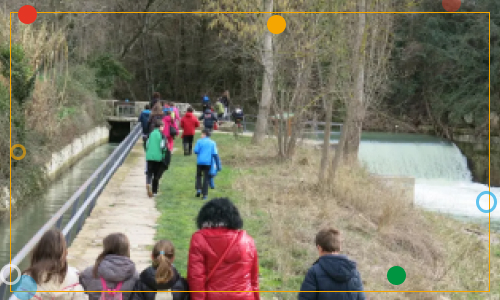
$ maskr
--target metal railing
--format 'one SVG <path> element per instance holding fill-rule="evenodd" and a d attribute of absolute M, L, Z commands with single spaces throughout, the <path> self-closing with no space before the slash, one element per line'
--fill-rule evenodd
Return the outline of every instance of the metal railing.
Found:
<path fill-rule="evenodd" d="M 18 265 L 25 259 L 41 238 L 45 232 L 54 227 L 61 229 L 65 237 L 68 247 L 72 241 L 72 237 L 79 233 L 83 225 L 85 219 L 89 216 L 93 209 L 99 196 L 112 176 L 121 165 L 141 135 L 141 125 L 137 123 L 130 133 L 111 154 L 87 180 L 55 214 L 49 219 L 15 256 L 10 263 L 14 265 Z M 10 292 L 8 287 L 4 282 L 0 284 L 0 300 L 6 299 L 7 292 Z M 11 281 L 10 278 L 9 269 L 6 269 L 2 275 L 7 281 Z M 63 226 L 63 221 L 67 213 L 70 213 L 68 222 Z M 14 296 L 11 296 L 11 300 L 15 300 Z"/>
<path fill-rule="evenodd" d="M 115 116 L 124 117 L 134 117 L 138 116 L 137 110 L 135 106 L 127 104 L 117 104 L 115 108 Z"/>
<path fill-rule="evenodd" d="M 302 137 L 305 138 L 309 137 L 311 138 L 315 137 L 315 138 L 319 137 L 319 134 L 323 134 L 326 122 L 304 121 L 306 122 L 302 122 L 303 127 L 301 131 Z M 249 132 L 254 130 L 257 116 L 253 115 L 245 115 L 243 119 L 242 125 L 243 125 L 244 132 Z M 340 132 L 343 125 L 343 123 L 337 123 L 333 122 L 330 124 L 332 131 L 331 129 L 331 133 Z M 273 134 L 274 130 L 273 122 L 271 120 L 268 124 L 268 132 Z M 334 128 L 338 128 L 338 130 L 333 130 Z"/>

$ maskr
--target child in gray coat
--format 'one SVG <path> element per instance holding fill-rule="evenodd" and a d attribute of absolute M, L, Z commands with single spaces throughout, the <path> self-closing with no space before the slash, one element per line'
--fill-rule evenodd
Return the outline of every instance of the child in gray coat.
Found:
<path fill-rule="evenodd" d="M 88 267 L 80 276 L 80 282 L 86 291 L 93 291 L 116 290 L 116 293 L 88 292 L 89 300 L 95 300 L 120 299 L 119 294 L 123 300 L 128 300 L 131 293 L 120 293 L 120 291 L 132 291 L 136 282 L 139 278 L 139 274 L 136 270 L 135 264 L 130 259 L 130 248 L 128 239 L 123 233 L 115 233 L 107 236 L 103 241 L 103 251 L 98 257 L 94 266 Z"/>

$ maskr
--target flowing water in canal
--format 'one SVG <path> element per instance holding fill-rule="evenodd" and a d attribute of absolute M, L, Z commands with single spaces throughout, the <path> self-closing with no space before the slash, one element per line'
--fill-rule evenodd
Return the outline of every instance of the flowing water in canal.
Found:
<path fill-rule="evenodd" d="M 112 152 L 119 144 L 104 144 L 91 151 L 90 153 L 81 159 L 69 169 L 61 174 L 54 182 L 50 184 L 43 194 L 37 199 L 31 199 L 32 203 L 27 204 L 12 220 L 12 259 L 29 240 L 62 206 L 89 177 Z M 9 264 L 9 218 L 7 217 L 0 221 L 0 267 Z M 22 271 L 27 265 L 29 258 L 18 266 Z M 66 214 L 64 221 L 70 217 Z M 68 212 L 70 214 L 71 208 Z"/>

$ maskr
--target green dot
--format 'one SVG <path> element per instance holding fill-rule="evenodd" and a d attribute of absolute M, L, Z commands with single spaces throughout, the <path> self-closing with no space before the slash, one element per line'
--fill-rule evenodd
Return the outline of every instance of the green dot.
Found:
<path fill-rule="evenodd" d="M 399 285 L 403 283 L 404 282 L 406 278 L 406 274 L 405 270 L 401 267 L 397 266 L 393 266 L 395 267 L 390 268 L 387 273 L 387 277 L 389 282 L 394 285 Z"/>

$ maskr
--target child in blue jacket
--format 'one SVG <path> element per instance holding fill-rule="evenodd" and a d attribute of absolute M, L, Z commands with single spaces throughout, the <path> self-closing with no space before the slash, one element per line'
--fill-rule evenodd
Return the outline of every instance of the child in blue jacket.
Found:
<path fill-rule="evenodd" d="M 205 127 L 202 132 L 201 139 L 198 140 L 194 148 L 194 153 L 197 154 L 197 168 L 195 189 L 197 190 L 196 197 L 200 197 L 201 193 L 203 196 L 203 200 L 207 199 L 209 182 L 210 182 L 210 171 L 213 165 L 214 160 L 215 160 L 217 171 L 221 171 L 220 161 L 217 150 L 216 143 L 210 139 L 211 131 Z"/>

